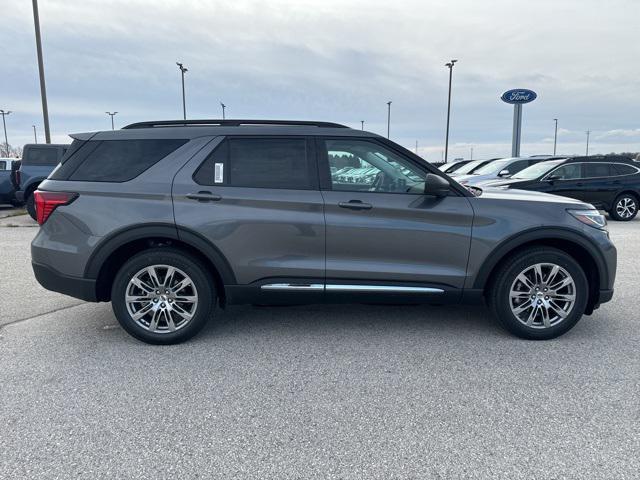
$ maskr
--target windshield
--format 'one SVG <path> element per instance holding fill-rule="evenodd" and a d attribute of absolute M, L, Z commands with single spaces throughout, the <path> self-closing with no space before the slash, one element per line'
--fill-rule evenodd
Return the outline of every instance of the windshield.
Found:
<path fill-rule="evenodd" d="M 485 162 L 485 160 L 475 160 L 477 161 L 472 161 L 461 167 L 453 172 L 456 174 L 466 174 L 468 173 L 475 168 L 476 168 Z"/>
<path fill-rule="evenodd" d="M 475 174 L 482 175 L 495 173 L 499 173 L 503 168 L 505 166 L 510 162 L 510 159 L 506 159 L 504 160 L 500 160 L 491 162 L 473 172 Z"/>
<path fill-rule="evenodd" d="M 565 160 L 556 160 L 554 161 L 547 161 L 538 163 L 528 167 L 522 170 L 510 178 L 517 179 L 521 179 L 530 180 L 538 178 L 545 174 Z"/>

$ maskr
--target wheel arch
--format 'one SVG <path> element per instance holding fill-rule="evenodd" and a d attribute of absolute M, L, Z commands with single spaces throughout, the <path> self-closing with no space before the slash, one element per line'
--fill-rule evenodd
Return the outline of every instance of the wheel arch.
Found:
<path fill-rule="evenodd" d="M 563 251 L 575 259 L 581 266 L 585 272 L 589 283 L 589 297 L 586 314 L 590 314 L 599 302 L 600 287 L 608 285 L 608 272 L 604 258 L 592 241 L 580 234 L 570 229 L 554 228 L 540 228 L 514 235 L 500 244 L 487 256 L 476 277 L 473 288 L 485 290 L 491 283 L 501 266 L 506 263 L 511 255 L 527 248 L 539 246 L 549 246 Z"/>
<path fill-rule="evenodd" d="M 181 249 L 202 261 L 207 267 L 213 276 L 221 303 L 224 305 L 226 298 L 224 286 L 228 284 L 235 284 L 235 276 L 227 260 L 217 247 L 197 233 L 184 228 L 178 228 L 174 225 L 158 223 L 124 228 L 114 233 L 100 243 L 87 262 L 83 277 L 96 280 L 96 296 L 99 301 L 110 301 L 111 286 L 117 272 L 127 259 L 137 253 L 146 249 L 167 246 Z"/>

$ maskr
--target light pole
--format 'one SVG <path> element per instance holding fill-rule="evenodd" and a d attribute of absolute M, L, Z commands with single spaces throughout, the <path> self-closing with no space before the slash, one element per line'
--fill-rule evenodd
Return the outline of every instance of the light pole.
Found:
<path fill-rule="evenodd" d="M 470 147 L 470 159 L 472 162 L 473 158 L 473 147 Z"/>
<path fill-rule="evenodd" d="M 117 111 L 111 112 L 108 111 L 104 113 L 108 114 L 111 118 L 111 122 L 112 130 L 114 130 L 114 116 L 118 113 Z"/>
<path fill-rule="evenodd" d="M 361 120 L 361 130 L 364 130 L 364 120 Z"/>
<path fill-rule="evenodd" d="M 226 105 L 224 103 L 220 102 L 220 104 L 222 108 L 222 118 L 223 120 L 227 117 L 225 117 L 225 113 Z"/>
<path fill-rule="evenodd" d="M 388 101 L 387 103 L 388 107 L 388 117 L 387 134 L 387 138 L 391 137 L 390 136 L 390 114 L 392 101 Z"/>
<path fill-rule="evenodd" d="M 51 143 L 48 110 L 45 81 L 43 59 L 39 20 L 38 4 L 36 0 L 32 0 L 34 21 L 36 42 L 39 76 L 43 115 L 43 119 L 45 134 L 45 141 L 47 144 Z"/>
<path fill-rule="evenodd" d="M 590 155 L 589 154 L 589 139 L 591 131 L 589 130 L 588 130 L 585 132 L 587 137 L 586 146 L 586 156 Z"/>
<path fill-rule="evenodd" d="M 39 142 L 37 142 L 36 125 L 32 125 L 33 130 L 34 134 L 34 143 L 36 144 Z"/>
<path fill-rule="evenodd" d="M 9 157 L 9 146 L 7 136 L 6 124 L 5 117 L 13 112 L 9 111 L 1 110 L 0 108 L 0 115 L 2 115 L 4 133 L 5 141 L 5 145 L 6 157 Z"/>
<path fill-rule="evenodd" d="M 448 146 L 449 136 L 450 114 L 451 100 L 452 78 L 452 72 L 454 65 L 458 60 L 457 59 L 453 59 L 449 62 L 444 65 L 449 68 L 449 79 L 448 100 L 447 111 L 446 134 L 445 145 L 444 162 L 447 163 L 448 159 Z"/>
<path fill-rule="evenodd" d="M 554 118 L 555 125 L 554 138 L 554 143 L 553 154 L 555 157 L 556 153 L 557 139 L 558 123 L 558 119 L 556 118 Z"/>
<path fill-rule="evenodd" d="M 184 67 L 182 63 L 178 62 L 176 62 L 176 64 L 179 68 L 181 72 L 182 88 L 182 92 L 183 114 L 183 119 L 186 120 L 186 106 L 185 95 L 185 91 L 184 74 L 189 70 L 185 67 Z"/>

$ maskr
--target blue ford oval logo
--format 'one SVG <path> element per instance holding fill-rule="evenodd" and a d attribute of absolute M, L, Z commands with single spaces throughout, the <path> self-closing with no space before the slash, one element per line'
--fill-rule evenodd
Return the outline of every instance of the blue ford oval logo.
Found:
<path fill-rule="evenodd" d="M 537 98 L 537 95 L 534 91 L 526 89 L 513 89 L 507 91 L 502 94 L 501 99 L 505 102 L 511 104 L 523 104 L 531 102 Z"/>

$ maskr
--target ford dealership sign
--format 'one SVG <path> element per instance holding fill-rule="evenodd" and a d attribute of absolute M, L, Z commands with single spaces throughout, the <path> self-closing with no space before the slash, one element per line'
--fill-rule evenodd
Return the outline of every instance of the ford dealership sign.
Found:
<path fill-rule="evenodd" d="M 531 102 L 537 98 L 537 95 L 534 91 L 526 89 L 513 89 L 507 91 L 502 94 L 501 99 L 505 102 L 511 104 L 523 104 Z"/>

